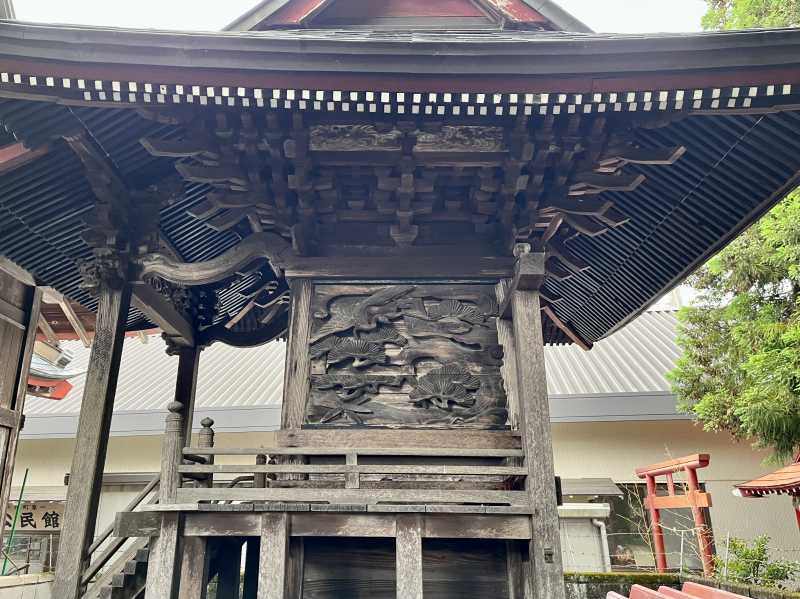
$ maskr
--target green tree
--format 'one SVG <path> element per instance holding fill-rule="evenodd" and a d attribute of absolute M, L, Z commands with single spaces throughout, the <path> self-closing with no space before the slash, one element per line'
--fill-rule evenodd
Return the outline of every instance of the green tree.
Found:
<path fill-rule="evenodd" d="M 689 281 L 700 294 L 694 304 L 679 313 L 678 343 L 684 351 L 670 377 L 681 408 L 698 419 L 708 431 L 730 431 L 736 438 L 752 438 L 757 446 L 771 449 L 777 462 L 784 460 L 800 447 L 800 193 L 798 189 L 697 272 Z M 800 0 L 707 0 L 710 9 L 702 21 L 705 28 L 779 27 L 800 25 Z"/>
<path fill-rule="evenodd" d="M 692 306 L 680 311 L 678 342 L 684 352 L 670 376 L 681 408 L 697 417 L 707 430 L 726 430 L 741 438 L 754 438 L 758 446 L 771 448 L 779 460 L 789 457 L 800 444 L 800 192 L 796 191 L 697 272 L 689 281 L 700 294 Z"/>
<path fill-rule="evenodd" d="M 735 29 L 781 27 L 793 27 L 800 26 L 800 0 L 707 0 L 709 8 L 702 21 L 704 29 Z"/>

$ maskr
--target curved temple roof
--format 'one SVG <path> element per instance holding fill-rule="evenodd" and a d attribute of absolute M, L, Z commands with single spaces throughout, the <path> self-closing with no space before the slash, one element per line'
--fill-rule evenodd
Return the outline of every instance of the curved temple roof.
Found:
<path fill-rule="evenodd" d="M 735 485 L 735 486 L 743 497 L 760 497 L 773 494 L 782 494 L 800 496 L 800 461 L 759 478 L 748 482 Z"/>
<path fill-rule="evenodd" d="M 98 189 L 112 180 L 141 198 L 157 186 L 162 196 L 159 219 L 162 250 L 192 263 L 220 256 L 260 228 L 293 240 L 296 250 L 321 258 L 352 255 L 354 242 L 412 258 L 429 251 L 475 261 L 477 277 L 484 257 L 493 259 L 490 278 L 510 275 L 510 242 L 528 241 L 547 248 L 550 273 L 543 289 L 551 317 L 545 327 L 546 342 L 597 341 L 629 321 L 771 207 L 797 184 L 800 164 L 800 30 L 680 35 L 622 36 L 533 31 L 388 32 L 295 29 L 241 33 L 197 34 L 1 23 L 0 28 L 0 123 L 35 153 L 5 170 L 0 163 L 0 252 L 80 304 L 92 309 L 95 300 L 81 287 L 77 262 L 92 258 L 86 231 L 97 222 Z M 219 306 L 211 324 L 255 328 L 285 287 L 269 282 L 274 273 L 265 267 L 207 289 Z M 222 164 L 209 145 L 191 145 L 209 134 L 243 165 L 248 130 L 257 133 L 256 168 L 246 175 L 217 168 Z M 101 179 L 85 176 L 85 163 L 65 139 L 81 136 L 106 171 Z M 128 325 L 133 329 L 151 326 L 135 311 Z M 242 306 L 259 305 L 249 317 L 242 316 Z M 259 197 L 243 205 L 243 190 Z M 410 197 L 410 213 L 395 207 Z"/>

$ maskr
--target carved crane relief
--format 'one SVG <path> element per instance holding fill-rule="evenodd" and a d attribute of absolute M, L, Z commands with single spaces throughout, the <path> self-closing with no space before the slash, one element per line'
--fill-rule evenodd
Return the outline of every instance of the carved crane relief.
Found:
<path fill-rule="evenodd" d="M 507 424 L 506 398 L 501 377 L 502 347 L 498 344 L 495 321 L 498 309 L 491 285 L 469 284 L 398 284 L 316 284 L 312 303 L 312 328 L 309 351 L 312 359 L 311 390 L 306 426 L 334 426 L 502 428 Z"/>

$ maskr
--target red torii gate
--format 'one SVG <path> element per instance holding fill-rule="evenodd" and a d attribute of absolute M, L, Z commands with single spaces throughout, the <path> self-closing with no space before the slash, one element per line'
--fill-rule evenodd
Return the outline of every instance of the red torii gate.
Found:
<path fill-rule="evenodd" d="M 661 572 L 667 572 L 667 564 L 660 510 L 669 509 L 691 508 L 697 533 L 700 554 L 703 563 L 704 575 L 711 576 L 714 570 L 711 533 L 706 523 L 702 509 L 712 507 L 711 496 L 700 489 L 697 473 L 698 469 L 707 467 L 711 459 L 708 454 L 696 454 L 635 469 L 639 478 L 646 479 L 648 493 L 644 503 L 650 512 L 657 570 Z M 674 473 L 685 472 L 687 491 L 680 494 L 676 493 Z M 668 495 L 658 496 L 656 477 L 666 476 Z"/>

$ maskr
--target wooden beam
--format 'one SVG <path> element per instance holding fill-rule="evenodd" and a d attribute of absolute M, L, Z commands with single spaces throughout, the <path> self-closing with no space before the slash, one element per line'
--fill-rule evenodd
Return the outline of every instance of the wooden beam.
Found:
<path fill-rule="evenodd" d="M 86 378 L 78 426 L 77 442 L 74 450 L 64 523 L 54 585 L 54 596 L 64 599 L 77 599 L 81 593 L 81 578 L 90 545 L 94 535 L 112 414 L 131 293 L 130 287 L 126 285 L 119 289 L 102 284 L 99 291 L 95 342 L 92 347 Z"/>
<path fill-rule="evenodd" d="M 46 287 L 44 290 L 44 296 L 46 303 L 58 304 L 76 334 L 86 348 L 91 347 L 91 340 L 82 322 L 75 311 L 70 302 L 63 294 L 51 287 Z"/>
<path fill-rule="evenodd" d="M 267 259 L 275 270 L 279 271 L 294 264 L 296 258 L 290 243 L 275 233 L 262 233 L 251 234 L 237 245 L 216 258 L 201 262 L 188 263 L 177 261 L 163 254 L 154 253 L 133 260 L 138 267 L 137 278 L 142 281 L 147 275 L 155 275 L 175 284 L 190 286 L 210 284 L 224 280 L 259 259 Z"/>
<path fill-rule="evenodd" d="M 384 448 L 401 447 L 405 449 L 423 448 L 492 449 L 517 449 L 521 447 L 518 435 L 511 431 L 467 430 L 424 430 L 354 429 L 339 430 L 333 429 L 281 429 L 275 433 L 276 445 L 285 447 L 356 448 L 360 450 L 371 448 Z"/>
<path fill-rule="evenodd" d="M 445 280 L 462 278 L 471 279 L 498 279 L 513 276 L 514 258 L 441 256 L 356 257 L 338 257 L 305 257 L 294 260 L 292 265 L 286 268 L 286 276 L 300 278 L 352 279 L 354 271 L 364 278 L 384 279 L 390 272 L 393 278 L 433 278 Z"/>
<path fill-rule="evenodd" d="M 266 513 L 261 516 L 261 530 L 258 592 L 257 599 L 285 599 L 287 572 L 287 558 L 289 539 L 289 516 L 285 511 L 276 513 Z"/>
<path fill-rule="evenodd" d="M 52 345 L 57 348 L 59 345 L 59 339 L 44 315 L 40 314 L 39 319 L 37 324 L 39 329 L 45 337 L 48 342 Z"/>
<path fill-rule="evenodd" d="M 191 445 L 191 439 L 195 406 L 197 380 L 201 350 L 196 346 L 180 348 L 179 353 L 179 359 L 174 400 L 183 405 L 183 416 L 182 447 Z"/>
<path fill-rule="evenodd" d="M 23 166 L 34 160 L 46 154 L 50 151 L 50 147 L 46 144 L 35 149 L 31 150 L 27 148 L 21 143 L 17 143 L 10 146 L 0 149 L 0 175 L 5 174 Z"/>
<path fill-rule="evenodd" d="M 132 285 L 133 293 L 132 300 L 133 306 L 140 310 L 143 314 L 170 337 L 174 341 L 180 345 L 191 347 L 195 347 L 195 333 L 193 325 L 181 314 L 174 308 L 170 302 L 150 285 L 143 282 L 137 282 Z"/>
<path fill-rule="evenodd" d="M 422 549 L 422 520 L 419 514 L 404 514 L 397 517 L 396 526 L 396 593 L 397 599 L 423 599 L 423 572 Z"/>
<path fill-rule="evenodd" d="M 544 306 L 542 310 L 555 326 L 563 332 L 579 347 L 586 351 L 592 350 L 593 344 L 585 340 L 576 332 L 559 318 L 550 306 Z"/>
<path fill-rule="evenodd" d="M 530 553 L 534 574 L 534 599 L 565 599 L 556 492 L 553 483 L 555 476 L 545 368 L 540 299 L 538 290 L 517 290 L 512 293 L 512 310 L 514 341 L 517 359 L 517 386 L 520 397 L 519 403 L 521 432 L 526 455 L 525 463 L 529 471 L 526 484 L 534 514 L 532 521 L 532 537 L 530 545 Z"/>
<path fill-rule="evenodd" d="M 33 275 L 15 263 L 5 256 L 0 256 L 0 270 L 11 276 L 21 282 L 29 286 L 33 287 L 37 286 L 37 281 Z"/>
<path fill-rule="evenodd" d="M 531 540 L 531 519 L 529 514 L 519 513 L 484 514 L 478 513 L 420 513 L 423 518 L 422 537 L 427 538 L 496 539 L 501 540 Z M 398 514 L 391 511 L 392 506 L 378 506 L 384 512 L 342 513 L 310 512 L 308 504 L 293 504 L 294 508 L 306 510 L 290 513 L 290 534 L 294 538 L 355 536 L 369 538 L 390 538 L 396 535 L 395 520 Z M 224 513 L 184 511 L 184 535 L 188 538 L 202 538 L 218 536 L 250 536 L 260 525 L 262 513 L 241 511 Z M 150 511 L 120 513 L 116 517 L 114 534 L 119 537 L 160 536 L 161 513 Z M 399 506 L 405 510 L 409 506 Z"/>

